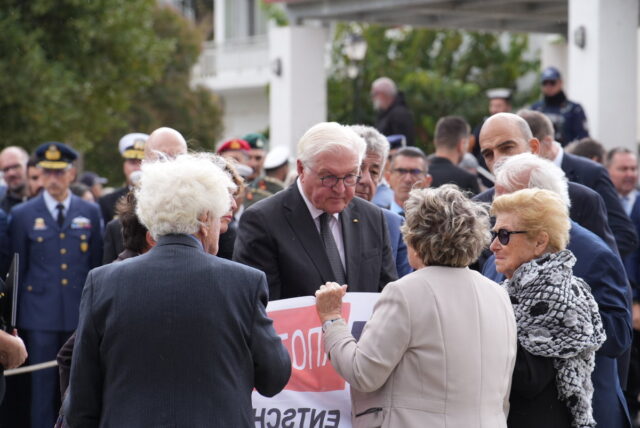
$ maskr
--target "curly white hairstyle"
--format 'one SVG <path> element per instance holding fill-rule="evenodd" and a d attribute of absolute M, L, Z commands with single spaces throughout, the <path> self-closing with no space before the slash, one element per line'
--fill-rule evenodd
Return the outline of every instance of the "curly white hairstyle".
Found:
<path fill-rule="evenodd" d="M 142 163 L 142 177 L 136 192 L 137 204 L 136 213 L 142 223 L 150 232 L 154 239 L 167 234 L 196 234 L 199 228 L 201 216 L 208 214 L 217 219 L 229 211 L 231 204 L 231 194 L 236 188 L 229 175 L 218 166 L 214 155 L 203 153 L 182 155 L 173 160 L 164 160 Z"/>

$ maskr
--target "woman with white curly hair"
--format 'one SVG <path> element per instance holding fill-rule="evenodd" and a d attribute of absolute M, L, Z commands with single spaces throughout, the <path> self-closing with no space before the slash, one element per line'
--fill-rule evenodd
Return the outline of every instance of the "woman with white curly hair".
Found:
<path fill-rule="evenodd" d="M 511 375 L 516 354 L 516 327 L 512 308 L 505 290 L 468 267 L 489 243 L 489 220 L 485 207 L 468 200 L 456 186 L 445 185 L 434 189 L 413 190 L 405 205 L 406 221 L 403 230 L 411 265 L 416 271 L 385 287 L 358 342 L 351 334 L 349 327 L 341 314 L 341 302 L 347 287 L 332 283 L 323 284 L 316 293 L 316 308 L 322 322 L 325 348 L 335 369 L 351 386 L 353 423 L 355 427 L 482 427 L 505 428 Z"/>
<path fill-rule="evenodd" d="M 532 188 L 497 197 L 492 204 L 491 211 L 496 217 L 491 248 L 496 257 L 495 268 L 507 278 L 503 284 L 507 290 L 513 305 L 518 329 L 518 350 L 510 397 L 511 407 L 507 426 L 515 428 L 534 428 L 595 427 L 591 405 L 593 390 L 591 376 L 594 366 L 595 352 L 605 340 L 605 334 L 597 304 L 588 285 L 581 279 L 573 276 L 574 256 L 566 247 L 569 239 L 570 224 L 567 205 L 557 194 L 548 190 Z"/>

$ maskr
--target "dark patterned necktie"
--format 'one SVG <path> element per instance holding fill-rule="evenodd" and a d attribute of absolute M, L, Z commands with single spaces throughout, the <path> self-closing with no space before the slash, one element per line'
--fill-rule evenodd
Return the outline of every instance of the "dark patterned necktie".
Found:
<path fill-rule="evenodd" d="M 61 227 L 63 226 L 65 218 L 64 217 L 64 206 L 62 203 L 58 203 L 56 206 L 57 211 L 58 209 L 57 222 L 58 226 Z"/>
<path fill-rule="evenodd" d="M 342 264 L 339 252 L 330 227 L 330 223 L 331 215 L 325 212 L 320 217 L 320 222 L 321 236 L 323 240 L 326 254 L 327 254 L 334 276 L 335 281 L 341 285 L 346 283 L 346 278 L 343 265 Z"/>

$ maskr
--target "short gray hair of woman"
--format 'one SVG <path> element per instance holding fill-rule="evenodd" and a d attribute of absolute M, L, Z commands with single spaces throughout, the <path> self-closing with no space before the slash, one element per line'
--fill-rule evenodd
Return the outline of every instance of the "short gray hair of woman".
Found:
<path fill-rule="evenodd" d="M 383 169 L 385 165 L 390 148 L 390 145 L 386 137 L 373 127 L 362 125 L 351 125 L 350 128 L 365 140 L 366 146 L 366 154 L 373 153 L 381 157 L 381 169 Z"/>
<path fill-rule="evenodd" d="M 402 231 L 406 244 L 414 249 L 426 266 L 438 266 L 465 267 L 477 260 L 483 250 L 490 243 L 490 226 L 487 205 L 470 201 L 457 186 L 448 184 L 436 188 L 416 189 L 411 192 L 409 198 L 405 203 L 405 210 L 406 222 L 402 227 Z"/>
<path fill-rule="evenodd" d="M 366 144 L 362 138 L 347 126 L 342 125 L 335 122 L 323 122 L 315 125 L 305 132 L 305 133 L 299 141 L 297 147 L 298 158 L 305 167 L 314 167 L 316 157 L 321 153 L 328 152 L 338 152 L 344 150 L 350 151 L 357 155 L 358 162 L 357 165 L 359 167 L 365 154 Z"/>
<path fill-rule="evenodd" d="M 495 183 L 497 187 L 501 187 L 508 193 L 510 193 L 527 188 L 536 188 L 548 190 L 558 195 L 568 208 L 571 204 L 568 191 L 568 180 L 563 170 L 558 167 L 552 162 L 530 153 L 522 153 L 508 158 L 497 167 Z"/>
<path fill-rule="evenodd" d="M 142 223 L 150 232 L 154 239 L 167 234 L 196 234 L 201 224 L 200 218 L 206 214 L 219 218 L 229 210 L 231 205 L 230 193 L 236 188 L 229 175 L 216 164 L 214 154 L 183 154 L 172 160 L 164 160 L 142 163 L 142 177 L 136 192 L 137 204 L 136 213 Z"/>

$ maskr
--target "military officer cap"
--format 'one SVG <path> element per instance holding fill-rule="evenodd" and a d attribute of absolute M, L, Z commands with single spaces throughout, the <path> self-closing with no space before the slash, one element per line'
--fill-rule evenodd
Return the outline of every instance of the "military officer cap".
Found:
<path fill-rule="evenodd" d="M 270 150 L 267 155 L 265 159 L 264 166 L 265 170 L 269 170 L 278 168 L 286 164 L 289 160 L 289 156 L 290 152 L 288 148 L 283 146 L 278 146 Z"/>
<path fill-rule="evenodd" d="M 386 137 L 390 145 L 390 149 L 398 149 L 406 146 L 406 138 L 404 135 L 400 134 L 396 134 L 387 136 Z"/>
<path fill-rule="evenodd" d="M 235 150 L 239 150 L 249 152 L 251 148 L 248 142 L 242 139 L 233 139 L 223 143 L 218 149 L 216 154 L 221 154 L 227 151 Z"/>
<path fill-rule="evenodd" d="M 78 156 L 77 152 L 70 147 L 60 142 L 48 142 L 43 144 L 42 144 L 36 149 L 35 154 L 37 161 L 37 166 L 47 169 L 65 169 L 71 166 L 72 162 L 76 160 Z"/>
<path fill-rule="evenodd" d="M 511 98 L 512 92 L 510 89 L 504 88 L 494 88 L 486 91 L 487 98 L 492 99 L 501 99 L 510 100 Z"/>
<path fill-rule="evenodd" d="M 149 135 L 142 133 L 131 133 L 122 137 L 119 142 L 119 150 L 123 158 L 128 159 L 144 159 L 144 146 L 146 142 L 149 137 Z"/>
<path fill-rule="evenodd" d="M 248 143 L 251 149 L 258 149 L 267 150 L 268 142 L 264 135 L 257 133 L 250 133 L 241 138 Z"/>

